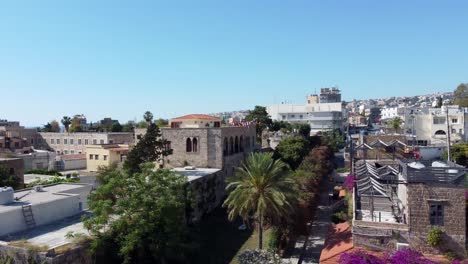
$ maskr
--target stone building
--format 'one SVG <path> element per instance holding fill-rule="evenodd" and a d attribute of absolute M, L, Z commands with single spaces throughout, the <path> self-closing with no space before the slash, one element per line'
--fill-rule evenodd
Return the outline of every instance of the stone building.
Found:
<path fill-rule="evenodd" d="M 219 206 L 227 194 L 225 189 L 226 183 L 225 184 L 226 177 L 233 175 L 236 167 L 243 161 L 248 154 L 253 152 L 256 148 L 255 142 L 256 132 L 255 126 L 220 126 L 215 122 L 220 122 L 219 118 L 202 115 L 189 115 L 182 117 L 170 120 L 171 124 L 177 123 L 177 125 L 171 125 L 171 128 L 161 128 L 162 138 L 170 142 L 170 147 L 173 151 L 172 155 L 167 156 L 162 160 L 160 165 L 187 176 L 194 191 L 195 197 L 194 210 L 191 217 L 193 221 L 197 221 L 206 213 Z M 137 142 L 146 134 L 146 129 L 135 129 L 135 142 Z"/>
<path fill-rule="evenodd" d="M 34 146 L 41 141 L 36 129 L 27 128 L 20 126 L 19 122 L 13 121 L 0 120 L 0 152 L 21 153 L 25 153 L 29 152 L 32 146 Z"/>
<path fill-rule="evenodd" d="M 4 167 L 8 170 L 10 175 L 13 175 L 21 180 L 21 183 L 24 183 L 24 163 L 22 159 L 20 158 L 0 158 L 0 167 Z"/>
<path fill-rule="evenodd" d="M 66 133 L 62 133 L 40 132 L 39 134 L 42 139 L 42 144 L 38 145 L 38 148 L 51 150 L 55 152 L 59 155 L 78 154 L 85 154 L 88 145 L 109 144 L 131 144 L 133 141 L 133 133 L 102 132 L 88 132 Z"/>
<path fill-rule="evenodd" d="M 437 254 L 442 254 L 449 249 L 461 255 L 465 255 L 466 229 L 465 186 L 465 168 L 450 162 L 446 163 L 438 161 L 431 162 L 427 161 L 412 162 L 401 160 L 362 160 L 356 163 L 356 180 L 353 195 L 354 207 L 353 230 L 353 240 L 356 245 L 374 248 L 379 250 L 396 249 L 403 247 L 410 247 L 424 253 Z M 427 240 L 428 234 L 433 227 L 440 228 L 444 233 L 440 247 L 434 248 L 428 245 Z"/>

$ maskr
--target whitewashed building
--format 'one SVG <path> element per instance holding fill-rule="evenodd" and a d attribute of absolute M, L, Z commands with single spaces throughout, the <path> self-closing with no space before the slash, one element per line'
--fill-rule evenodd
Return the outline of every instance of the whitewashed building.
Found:
<path fill-rule="evenodd" d="M 271 116 L 272 120 L 289 122 L 293 123 L 295 122 L 308 123 L 311 128 L 311 136 L 321 131 L 337 129 L 343 129 L 343 120 L 345 117 L 345 108 L 342 102 L 337 103 L 322 103 L 298 105 L 292 104 L 280 104 L 269 106 L 267 108 L 267 113 Z"/>

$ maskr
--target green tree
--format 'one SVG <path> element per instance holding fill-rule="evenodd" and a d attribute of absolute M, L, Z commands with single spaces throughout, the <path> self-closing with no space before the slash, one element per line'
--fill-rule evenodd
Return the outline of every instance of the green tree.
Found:
<path fill-rule="evenodd" d="M 441 108 L 443 104 L 443 100 L 442 97 L 438 96 L 436 100 L 437 100 L 436 103 L 436 108 Z"/>
<path fill-rule="evenodd" d="M 266 110 L 266 107 L 260 106 L 255 106 L 254 110 L 250 110 L 248 115 L 246 116 L 245 120 L 250 121 L 254 121 L 256 124 L 257 136 L 257 140 L 261 140 L 262 131 L 267 127 L 271 125 L 272 121 Z"/>
<path fill-rule="evenodd" d="M 310 133 L 311 129 L 310 125 L 306 123 L 294 123 L 292 126 L 294 130 L 295 130 L 301 135 L 307 138 L 309 138 L 310 137 Z"/>
<path fill-rule="evenodd" d="M 309 152 L 309 141 L 300 136 L 291 136 L 293 137 L 288 137 L 282 140 L 278 145 L 275 150 L 274 157 L 280 159 L 285 162 L 294 170 L 300 165 L 303 159 Z"/>
<path fill-rule="evenodd" d="M 60 132 L 60 127 L 59 123 L 55 120 L 51 121 L 49 124 L 51 125 L 50 130 L 50 132 Z"/>
<path fill-rule="evenodd" d="M 145 121 L 149 124 L 150 123 L 152 123 L 153 119 L 153 114 L 149 111 L 147 111 L 145 112 L 143 117 Z"/>
<path fill-rule="evenodd" d="M 122 132 L 132 132 L 135 126 L 136 126 L 134 122 L 132 121 L 130 121 L 128 122 L 122 126 Z"/>
<path fill-rule="evenodd" d="M 333 131 L 329 131 L 322 133 L 321 138 L 322 145 L 325 145 L 330 147 L 330 148 L 333 152 L 337 152 L 340 148 L 343 148 L 345 143 L 344 138 L 341 132 L 337 130 Z"/>
<path fill-rule="evenodd" d="M 400 129 L 402 124 L 403 124 L 403 120 L 400 117 L 396 117 L 392 119 L 388 122 L 388 126 L 394 130 L 396 134 Z"/>
<path fill-rule="evenodd" d="M 128 153 L 127 158 L 124 164 L 124 169 L 128 170 L 131 173 L 140 172 L 140 164 L 148 162 L 153 162 L 162 160 L 164 157 L 172 154 L 172 149 L 169 148 L 169 143 L 166 139 L 162 139 L 162 135 L 160 130 L 156 124 L 150 123 L 146 133 L 143 137 L 132 150 Z"/>
<path fill-rule="evenodd" d="M 461 144 L 456 144 L 452 146 L 451 147 L 451 161 L 452 161 L 460 165 L 467 167 L 468 165 L 468 143 L 459 143 Z M 442 154 L 442 158 L 447 161 L 447 157 L 448 155 L 446 149 Z"/>
<path fill-rule="evenodd" d="M 231 221 L 240 215 L 246 222 L 253 216 L 258 225 L 259 241 L 258 248 L 262 250 L 263 240 L 263 228 L 265 224 L 265 219 L 277 218 L 283 215 L 287 215 L 292 209 L 292 204 L 297 201 L 297 195 L 295 182 L 290 176 L 290 172 L 288 166 L 282 161 L 273 159 L 272 153 L 256 153 L 250 155 L 241 166 L 237 168 L 235 176 L 228 178 L 228 183 L 227 190 L 232 190 L 223 205 L 229 212 L 228 217 Z"/>
<path fill-rule="evenodd" d="M 75 117 L 73 119 L 72 117 L 71 124 L 69 130 L 71 132 L 83 132 L 83 128 L 82 127 L 79 119 Z"/>
<path fill-rule="evenodd" d="M 137 125 L 137 128 L 146 128 L 148 127 L 148 123 L 145 121 L 144 120 L 140 121 Z"/>
<path fill-rule="evenodd" d="M 12 189 L 17 189 L 22 187 L 22 183 L 20 179 L 14 175 L 11 174 L 9 169 L 6 168 L 2 166 L 0 166 L 0 186 L 6 186 L 14 188 Z"/>
<path fill-rule="evenodd" d="M 117 121 L 114 121 L 111 126 L 111 132 L 122 132 L 123 128 L 121 124 Z"/>
<path fill-rule="evenodd" d="M 160 118 L 155 121 L 155 122 L 158 127 L 164 127 L 168 125 L 169 124 L 169 120 Z"/>
<path fill-rule="evenodd" d="M 162 263 L 183 262 L 181 252 L 185 252 L 186 238 L 187 233 L 185 221 L 185 214 L 188 203 L 187 196 L 187 181 L 186 177 L 164 169 L 154 171 L 154 164 L 144 164 L 140 173 L 132 174 L 113 168 L 102 171 L 100 175 L 102 184 L 97 190 L 90 195 L 89 207 L 94 216 L 90 217 L 85 216 L 83 220 L 85 226 L 93 237 L 91 249 L 95 254 L 110 247 L 116 248 L 124 263 Z M 113 256 L 104 256 L 108 259 Z"/>
<path fill-rule="evenodd" d="M 64 116 L 61 121 L 61 122 L 64 126 L 66 131 L 68 132 L 69 130 L 70 125 L 72 121 L 72 119 L 70 117 L 66 116 Z"/>
<path fill-rule="evenodd" d="M 455 105 L 459 105 L 461 107 L 468 107 L 468 85 L 467 83 L 463 83 L 459 85 L 454 92 L 453 97 L 454 95 L 454 103 Z"/>

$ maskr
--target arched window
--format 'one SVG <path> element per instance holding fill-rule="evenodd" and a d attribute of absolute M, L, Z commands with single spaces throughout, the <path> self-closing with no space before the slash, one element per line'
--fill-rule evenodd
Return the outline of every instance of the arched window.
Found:
<path fill-rule="evenodd" d="M 224 138 L 224 144 L 223 155 L 226 156 L 229 154 L 228 141 L 228 139 L 226 138 Z"/>
<path fill-rule="evenodd" d="M 238 153 L 239 151 L 239 140 L 237 136 L 235 138 L 235 153 Z"/>
<path fill-rule="evenodd" d="M 446 132 L 442 130 L 439 130 L 435 132 L 435 135 L 446 135 Z"/>
<path fill-rule="evenodd" d="M 193 141 L 193 149 L 192 147 L 193 152 L 198 152 L 198 142 L 197 138 L 193 138 L 192 143 Z"/>
<path fill-rule="evenodd" d="M 246 139 L 246 149 L 250 149 L 250 138 L 249 135 Z"/>
<path fill-rule="evenodd" d="M 192 152 L 192 142 L 191 138 L 187 138 L 186 141 L 186 152 Z"/>
<path fill-rule="evenodd" d="M 239 141 L 240 147 L 240 152 L 244 152 L 244 143 L 243 136 L 240 136 L 240 143 Z"/>
<path fill-rule="evenodd" d="M 234 141 L 232 137 L 230 137 L 230 145 L 229 154 L 233 154 L 234 152 Z"/>

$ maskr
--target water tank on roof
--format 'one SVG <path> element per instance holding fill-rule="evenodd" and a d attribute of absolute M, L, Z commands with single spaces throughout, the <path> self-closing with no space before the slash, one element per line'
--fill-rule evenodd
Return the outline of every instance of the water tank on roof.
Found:
<path fill-rule="evenodd" d="M 3 205 L 13 203 L 14 199 L 14 191 L 12 187 L 2 187 L 4 188 L 0 188 L 0 205 Z"/>

